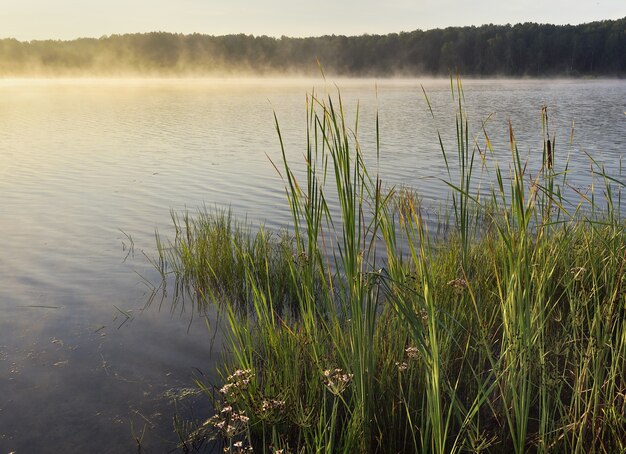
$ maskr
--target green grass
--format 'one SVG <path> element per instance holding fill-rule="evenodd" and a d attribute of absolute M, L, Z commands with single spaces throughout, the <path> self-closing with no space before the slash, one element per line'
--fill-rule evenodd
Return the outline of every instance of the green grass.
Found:
<path fill-rule="evenodd" d="M 245 313 L 253 296 L 249 285 L 245 278 L 247 274 L 259 285 L 271 292 L 277 303 L 277 310 L 291 307 L 295 302 L 296 296 L 289 274 L 289 263 L 293 261 L 293 239 L 286 234 L 276 234 L 261 228 L 254 233 L 249 225 L 233 219 L 231 212 L 216 209 L 211 212 L 205 208 L 193 217 L 186 212 L 181 215 L 172 212 L 172 220 L 175 230 L 174 240 L 163 241 L 157 232 L 158 259 L 153 262 L 163 277 L 162 286 L 166 286 L 168 281 L 166 277 L 171 274 L 175 275 L 173 295 L 174 306 L 190 301 L 196 309 L 203 310 L 209 305 L 228 303 Z"/>
<path fill-rule="evenodd" d="M 449 154 L 440 138 L 442 158 L 446 163 L 451 194 L 450 228 L 445 236 L 430 234 L 415 192 L 383 191 L 381 179 L 365 166 L 354 124 L 346 125 L 340 93 L 324 100 L 313 94 L 308 101 L 306 181 L 297 180 L 283 148 L 282 174 L 293 219 L 292 234 L 278 237 L 261 229 L 257 234 L 233 221 L 229 213 L 203 214 L 195 218 L 175 218 L 176 238 L 166 245 L 159 239 L 159 266 L 165 276 L 172 270 L 181 288 L 191 289 L 195 302 L 217 304 L 228 318 L 223 328 L 230 350 L 221 369 L 225 381 L 216 389 L 199 381 L 216 408 L 216 415 L 187 435 L 189 440 L 219 439 L 229 451 L 238 452 L 251 445 L 256 452 L 534 452 L 622 452 L 626 451 L 626 235 L 620 216 L 620 183 L 591 160 L 596 192 L 567 196 L 567 164 L 555 171 L 553 142 L 544 110 L 544 150 L 539 174 L 528 174 L 510 127 L 510 166 L 502 170 L 493 159 L 494 147 L 485 133 L 473 138 L 465 112 L 461 82 L 450 81 L 456 107 L 457 151 Z M 493 179 L 478 191 L 474 174 L 479 164 L 489 166 Z M 337 203 L 339 216 L 331 216 L 330 199 Z"/>

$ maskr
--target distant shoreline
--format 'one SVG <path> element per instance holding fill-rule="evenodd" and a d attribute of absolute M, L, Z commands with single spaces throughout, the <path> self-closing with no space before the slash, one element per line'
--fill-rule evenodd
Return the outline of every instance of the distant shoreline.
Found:
<path fill-rule="evenodd" d="M 143 84 L 148 83 L 163 84 L 184 82 L 200 85 L 207 83 L 228 85 L 237 84 L 265 84 L 296 85 L 325 83 L 331 85 L 336 83 L 346 87 L 352 84 L 360 85 L 369 83 L 379 85 L 389 83 L 405 85 L 421 84 L 431 82 L 449 85 L 451 76 L 440 76 L 418 75 L 407 77 L 399 77 L 389 76 L 385 77 L 331 76 L 295 76 L 290 74 L 256 75 L 251 74 L 243 75 L 180 75 L 176 76 L 168 75 L 144 75 L 138 74 L 116 75 L 84 74 L 82 75 L 36 75 L 6 76 L 0 75 L 0 85 L 14 83 L 68 84 L 95 83 L 115 84 L 119 83 L 130 84 Z M 594 77 L 580 76 L 526 76 L 520 77 L 494 76 L 474 77 L 461 74 L 464 84 L 477 83 L 486 83 L 490 81 L 563 83 L 570 82 L 620 82 L 626 80 L 626 75 L 603 75 Z M 456 78 L 456 74 L 451 75 Z"/>
<path fill-rule="evenodd" d="M 377 35 L 344 36 L 334 35 L 307 38 L 271 37 L 240 34 L 219 36 L 157 32 L 104 36 L 100 38 L 82 38 L 69 41 L 41 40 L 24 42 L 9 38 L 0 40 L 0 77 L 77 77 L 85 75 L 101 77 L 159 77 L 178 78 L 262 76 L 319 77 L 322 72 L 331 77 L 364 77 L 368 78 L 413 77 L 443 77 L 458 73 L 465 78 L 532 78 L 543 77 L 575 78 L 598 77 L 622 78 L 626 76 L 626 18 L 571 26 L 528 23 L 512 25 L 485 25 L 478 27 L 458 27 Z"/>

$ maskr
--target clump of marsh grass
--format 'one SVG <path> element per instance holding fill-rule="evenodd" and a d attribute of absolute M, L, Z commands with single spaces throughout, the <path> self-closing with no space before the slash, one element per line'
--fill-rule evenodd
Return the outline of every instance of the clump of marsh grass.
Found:
<path fill-rule="evenodd" d="M 157 245 L 158 257 L 153 262 L 160 272 L 166 290 L 169 276 L 174 275 L 173 292 L 174 308 L 180 302 L 191 301 L 203 311 L 208 304 L 220 304 L 227 301 L 244 310 L 253 296 L 246 278 L 253 279 L 261 287 L 271 290 L 273 299 L 277 302 L 277 307 L 290 307 L 295 300 L 289 273 L 289 262 L 298 262 L 299 257 L 293 256 L 293 239 L 285 233 L 277 234 L 261 228 L 255 231 L 248 225 L 234 219 L 230 211 L 215 209 L 211 211 L 205 208 L 192 217 L 188 212 L 180 213 L 172 212 L 172 221 L 175 231 L 173 240 L 164 242 L 157 232 Z"/>
<path fill-rule="evenodd" d="M 230 415 L 245 415 L 245 424 L 222 436 L 230 443 L 245 443 L 258 452 L 623 452 L 626 446 L 626 235 L 620 215 L 621 182 L 592 160 L 590 172 L 603 194 L 568 191 L 568 165 L 560 163 L 548 130 L 547 113 L 544 109 L 544 140 L 540 173 L 530 176 L 510 126 L 508 169 L 488 160 L 496 154 L 483 124 L 474 138 L 464 108 L 462 84 L 450 82 L 456 106 L 456 153 L 449 153 L 440 136 L 440 150 L 448 168 L 447 181 L 451 191 L 451 225 L 445 236 L 431 234 L 418 197 L 381 191 L 382 181 L 365 166 L 355 126 L 346 124 L 341 97 L 309 97 L 305 180 L 299 182 L 283 148 L 282 174 L 293 219 L 293 237 L 274 244 L 266 233 L 241 234 L 231 227 L 210 227 L 220 232 L 217 238 L 201 233 L 215 221 L 210 216 L 177 224 L 177 238 L 161 256 L 202 295 L 219 292 L 228 321 L 224 328 L 230 350 L 223 367 L 224 381 L 215 406 Z M 482 166 L 491 165 L 492 181 L 476 183 L 479 158 Z M 279 260 L 263 251 L 277 247 Z M 223 289 L 223 282 L 236 284 Z"/>

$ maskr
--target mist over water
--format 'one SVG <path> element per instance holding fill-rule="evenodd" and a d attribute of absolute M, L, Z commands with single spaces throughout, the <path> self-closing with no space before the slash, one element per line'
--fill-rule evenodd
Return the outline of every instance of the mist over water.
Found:
<path fill-rule="evenodd" d="M 375 118 L 380 115 L 381 157 L 378 169 L 386 185 L 407 185 L 417 189 L 427 205 L 435 207 L 446 201 L 445 168 L 435 132 L 440 129 L 447 149 L 455 154 L 454 105 L 447 80 L 342 80 L 332 81 L 291 79 L 193 80 L 1 80 L 0 85 L 0 314 L 0 452 L 125 452 L 137 447 L 132 437 L 145 431 L 143 443 L 157 453 L 171 448 L 175 442 L 170 423 L 174 408 L 168 396 L 191 386 L 196 367 L 217 383 L 216 365 L 222 350 L 219 335 L 210 351 L 213 332 L 206 331 L 205 318 L 170 312 L 169 300 L 144 307 L 158 276 L 144 255 L 155 256 L 154 233 L 157 228 L 164 238 L 171 234 L 170 211 L 204 207 L 231 208 L 236 215 L 277 230 L 288 227 L 290 218 L 281 179 L 270 160 L 280 167 L 281 153 L 272 115 L 276 112 L 290 161 L 302 164 L 306 141 L 306 94 L 315 86 L 319 97 L 335 92 L 333 81 L 340 87 L 348 118 L 354 119 L 359 105 L 359 140 L 370 169 L 376 169 Z M 541 106 L 548 105 L 551 132 L 556 135 L 555 165 L 563 167 L 569 155 L 570 182 L 585 188 L 590 182 L 577 175 L 590 166 L 586 153 L 605 163 L 608 171 L 617 174 L 625 144 L 626 83 L 621 81 L 558 81 L 490 80 L 464 82 L 465 96 L 472 133 L 480 138 L 480 122 L 491 115 L 486 125 L 498 159 L 504 167 L 509 156 L 508 125 L 511 120 L 522 156 L 529 157 L 529 170 L 537 169 L 542 156 Z M 206 418 L 211 412 L 206 399 L 186 399 L 185 412 Z M 437 119 L 432 119 L 419 84 L 425 87 Z M 215 327 L 214 314 L 206 315 Z"/>

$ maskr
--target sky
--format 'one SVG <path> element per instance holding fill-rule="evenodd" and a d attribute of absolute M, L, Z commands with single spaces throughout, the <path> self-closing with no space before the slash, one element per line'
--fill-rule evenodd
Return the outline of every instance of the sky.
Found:
<path fill-rule="evenodd" d="M 303 37 L 330 34 L 357 35 L 366 33 L 378 34 L 455 26 L 528 22 L 563 24 L 577 24 L 599 20 L 626 17 L 626 0 L 342 0 L 133 0 L 0 0 L 4 4 L 0 8 L 0 38 L 14 38 L 24 41 L 39 39 L 72 39 L 80 37 L 100 37 L 105 35 L 157 31 L 218 35 L 241 33 L 258 35 Z"/>

